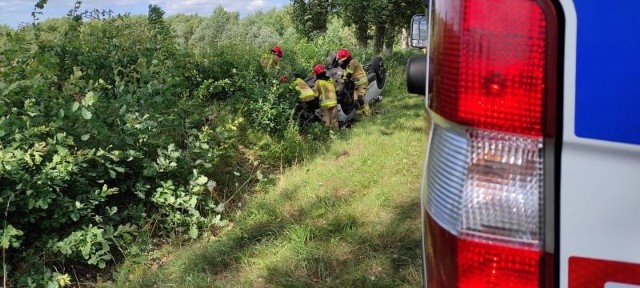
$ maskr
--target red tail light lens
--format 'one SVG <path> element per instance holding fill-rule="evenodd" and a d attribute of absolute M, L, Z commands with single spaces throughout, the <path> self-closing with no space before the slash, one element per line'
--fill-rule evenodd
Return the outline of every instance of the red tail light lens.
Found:
<path fill-rule="evenodd" d="M 433 38 L 435 45 L 434 57 L 435 73 L 434 94 L 439 95 L 430 101 L 430 108 L 442 116 L 456 123 L 473 127 L 535 136 L 542 135 L 545 86 L 547 23 L 544 11 L 535 0 L 469 0 L 467 1 L 436 1 L 436 7 L 441 13 L 436 14 Z"/>
<path fill-rule="evenodd" d="M 447 231 L 429 216 L 424 221 L 427 223 L 426 232 L 431 236 L 428 242 L 430 273 L 427 279 L 428 287 L 492 288 L 511 287 L 540 287 L 540 261 L 542 257 L 542 252 L 531 249 L 514 248 L 500 244 L 495 244 L 490 241 L 483 242 L 472 239 L 459 238 Z"/>
<path fill-rule="evenodd" d="M 539 262 L 542 256 L 542 252 L 538 251 L 493 244 L 489 241 L 485 242 L 481 242 L 474 240 L 459 239 L 458 243 L 459 279 L 460 283 L 459 287 L 490 287 L 494 288 L 505 287 L 539 287 L 540 279 L 540 266 Z"/>

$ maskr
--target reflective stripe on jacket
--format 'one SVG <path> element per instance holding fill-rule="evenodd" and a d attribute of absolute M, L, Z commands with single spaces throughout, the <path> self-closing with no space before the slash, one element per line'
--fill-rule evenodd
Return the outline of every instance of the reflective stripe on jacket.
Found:
<path fill-rule="evenodd" d="M 312 100 L 316 97 L 314 92 L 305 81 L 300 78 L 296 78 L 294 82 L 293 81 L 294 88 L 300 92 L 299 97 L 298 99 L 302 102 L 307 102 Z"/>
<path fill-rule="evenodd" d="M 337 98 L 335 85 L 332 80 L 317 80 L 314 85 L 314 90 L 319 98 L 320 102 L 320 108 L 328 108 L 332 107 L 337 106 Z"/>
<path fill-rule="evenodd" d="M 368 81 L 367 76 L 362 65 L 355 59 L 352 59 L 346 68 L 346 75 L 352 74 L 351 75 L 351 80 L 352 78 L 356 87 L 364 87 L 368 86 Z"/>

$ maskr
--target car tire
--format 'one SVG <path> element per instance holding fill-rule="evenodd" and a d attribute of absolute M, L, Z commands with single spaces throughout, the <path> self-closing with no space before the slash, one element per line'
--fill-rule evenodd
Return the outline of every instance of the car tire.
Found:
<path fill-rule="evenodd" d="M 383 61 L 382 57 L 378 56 L 374 57 L 371 63 L 371 70 L 375 73 L 376 77 L 376 82 L 377 86 L 379 89 L 383 89 L 385 84 L 386 78 L 386 68 Z"/>

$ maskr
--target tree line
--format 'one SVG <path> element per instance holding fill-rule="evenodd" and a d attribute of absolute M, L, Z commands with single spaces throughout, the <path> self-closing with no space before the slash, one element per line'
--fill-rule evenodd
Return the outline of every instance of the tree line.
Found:
<path fill-rule="evenodd" d="M 412 15 L 424 12 L 421 0 L 383 0 L 363 1 L 341 0 L 291 0 L 292 10 L 291 16 L 297 32 L 309 38 L 313 38 L 320 34 L 325 32 L 331 15 L 337 15 L 344 26 L 353 27 L 359 48 L 368 48 L 372 41 L 374 52 L 378 54 L 384 50 L 389 53 L 393 51 L 393 46 L 395 41 L 403 28 L 406 28 Z"/>

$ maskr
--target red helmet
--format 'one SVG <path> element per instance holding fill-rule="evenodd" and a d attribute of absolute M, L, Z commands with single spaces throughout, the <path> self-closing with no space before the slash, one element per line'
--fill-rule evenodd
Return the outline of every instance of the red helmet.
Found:
<path fill-rule="evenodd" d="M 324 65 L 320 64 L 316 64 L 313 69 L 313 73 L 316 75 L 318 75 L 322 73 L 326 72 Z"/>
<path fill-rule="evenodd" d="M 342 61 L 350 56 L 350 53 L 348 49 L 344 48 L 343 48 L 338 51 L 336 56 L 339 61 Z"/>
<path fill-rule="evenodd" d="M 275 45 L 271 50 L 273 52 L 279 57 L 282 58 L 283 56 L 283 52 L 280 46 L 279 45 Z"/>

